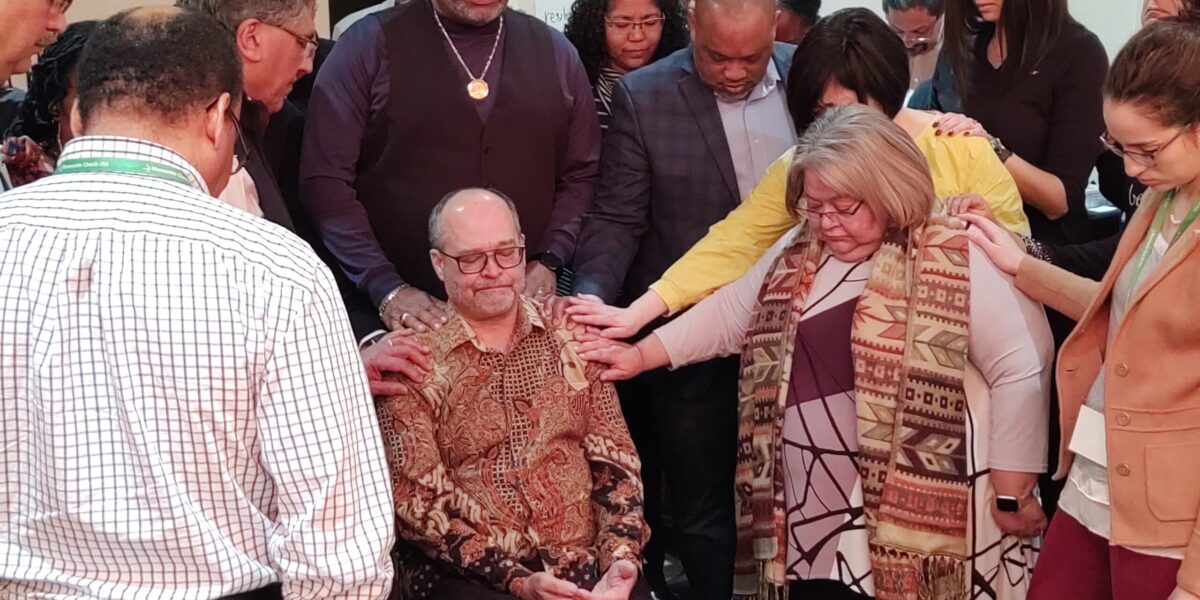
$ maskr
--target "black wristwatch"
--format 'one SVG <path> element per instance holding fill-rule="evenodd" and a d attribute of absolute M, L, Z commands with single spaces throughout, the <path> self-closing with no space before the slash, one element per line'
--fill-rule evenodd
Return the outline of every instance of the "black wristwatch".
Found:
<path fill-rule="evenodd" d="M 564 265 L 564 261 L 549 251 L 536 254 L 530 258 L 540 263 L 552 272 L 557 273 L 561 270 Z"/>
<path fill-rule="evenodd" d="M 1029 492 L 1020 497 L 998 495 L 995 499 L 997 510 L 1006 513 L 1014 513 L 1019 512 L 1023 503 L 1032 497 L 1033 492 Z"/>

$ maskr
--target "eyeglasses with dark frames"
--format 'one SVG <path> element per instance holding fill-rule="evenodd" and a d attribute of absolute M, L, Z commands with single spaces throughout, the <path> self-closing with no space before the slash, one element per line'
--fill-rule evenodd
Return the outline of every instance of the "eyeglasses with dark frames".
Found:
<path fill-rule="evenodd" d="M 1184 133 L 1191 129 L 1194 123 L 1189 123 L 1183 127 L 1171 139 L 1152 151 L 1146 152 L 1127 150 L 1114 140 L 1106 130 L 1099 138 L 1104 147 L 1120 158 L 1127 158 L 1135 163 L 1145 167 L 1154 167 L 1157 162 L 1157 156 L 1169 146 L 1182 137 Z"/>
<path fill-rule="evenodd" d="M 231 104 L 226 110 L 226 116 L 233 122 L 237 137 L 234 155 L 236 162 L 231 174 L 235 175 L 244 169 L 250 158 L 252 151 L 251 147 L 247 144 L 240 121 L 234 112 Z M 211 102 L 204 111 L 210 111 L 216 106 L 220 99 L 219 97 Z"/>
<path fill-rule="evenodd" d="M 853 206 L 845 210 L 836 209 L 823 211 L 811 210 L 806 207 L 799 210 L 799 214 L 805 217 L 811 223 L 817 224 L 819 219 L 825 217 L 829 217 L 842 224 L 858 213 L 861 208 L 866 202 L 862 200 L 857 200 Z M 803 196 L 801 199 L 806 200 Z"/>
<path fill-rule="evenodd" d="M 315 58 L 317 50 L 319 46 L 319 37 L 315 32 L 309 36 L 302 35 L 284 26 L 263 21 L 264 24 L 282 31 L 293 37 L 296 41 L 304 50 L 304 58 L 310 60 Z"/>
<path fill-rule="evenodd" d="M 485 252 L 472 253 L 459 256 L 455 256 L 438 249 L 439 253 L 446 257 L 454 260 L 457 264 L 459 271 L 465 274 L 476 274 L 482 272 L 486 267 L 489 260 L 494 260 L 498 267 L 502 269 L 511 269 L 524 264 L 525 246 L 513 246 Z"/>

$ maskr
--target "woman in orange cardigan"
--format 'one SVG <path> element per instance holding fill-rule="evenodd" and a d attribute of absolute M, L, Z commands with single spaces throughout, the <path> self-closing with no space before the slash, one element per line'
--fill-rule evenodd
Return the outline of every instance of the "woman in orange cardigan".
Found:
<path fill-rule="evenodd" d="M 1001 269 L 1014 275 L 1019 289 L 1079 322 L 1059 353 L 1058 380 L 1063 440 L 1058 478 L 1069 478 L 1056 517 L 1050 526 L 1031 585 L 1029 599 L 1194 600 L 1200 597 L 1200 331 L 1200 219 L 1200 27 L 1176 22 L 1160 22 L 1148 26 L 1132 38 L 1113 63 L 1105 89 L 1106 145 L 1124 159 L 1126 171 L 1149 188 L 1122 239 L 1111 267 L 1101 283 L 1087 280 L 1026 255 L 1007 232 L 986 219 L 966 214 L 973 226 L 970 233 Z"/>

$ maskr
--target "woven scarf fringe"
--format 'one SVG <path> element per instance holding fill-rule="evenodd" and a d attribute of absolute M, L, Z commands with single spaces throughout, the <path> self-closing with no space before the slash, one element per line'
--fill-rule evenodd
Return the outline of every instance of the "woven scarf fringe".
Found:
<path fill-rule="evenodd" d="M 963 584 L 967 581 L 967 566 L 964 560 L 952 557 L 933 556 L 924 558 L 921 562 L 922 574 L 922 584 L 918 595 L 918 600 L 967 600 L 970 587 Z"/>
<path fill-rule="evenodd" d="M 787 585 L 779 585 L 773 582 L 768 574 L 771 565 L 770 561 L 758 560 L 757 562 L 757 582 L 758 588 L 756 592 L 751 594 L 741 593 L 734 593 L 733 600 L 789 600 L 789 590 Z"/>
<path fill-rule="evenodd" d="M 968 565 L 966 560 L 957 557 L 937 555 L 924 555 L 897 549 L 877 546 L 872 548 L 872 561 L 877 600 L 968 600 L 970 587 L 968 583 Z"/>

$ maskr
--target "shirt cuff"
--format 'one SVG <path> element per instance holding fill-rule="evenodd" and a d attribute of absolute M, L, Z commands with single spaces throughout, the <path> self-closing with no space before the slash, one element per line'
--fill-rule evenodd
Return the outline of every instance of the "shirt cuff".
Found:
<path fill-rule="evenodd" d="M 569 266 L 573 262 L 574 254 L 573 247 L 562 240 L 558 240 L 543 244 L 544 248 L 540 249 L 537 253 L 548 252 L 561 260 L 564 266 Z"/>
<path fill-rule="evenodd" d="M 358 344 L 358 348 L 360 351 L 367 347 L 376 343 L 389 332 L 383 329 L 377 329 L 362 338 Z"/>
<path fill-rule="evenodd" d="M 380 275 L 372 279 L 364 281 L 362 287 L 369 296 L 374 307 L 378 308 L 385 297 L 392 291 L 406 282 L 394 271 L 385 275 Z"/>

